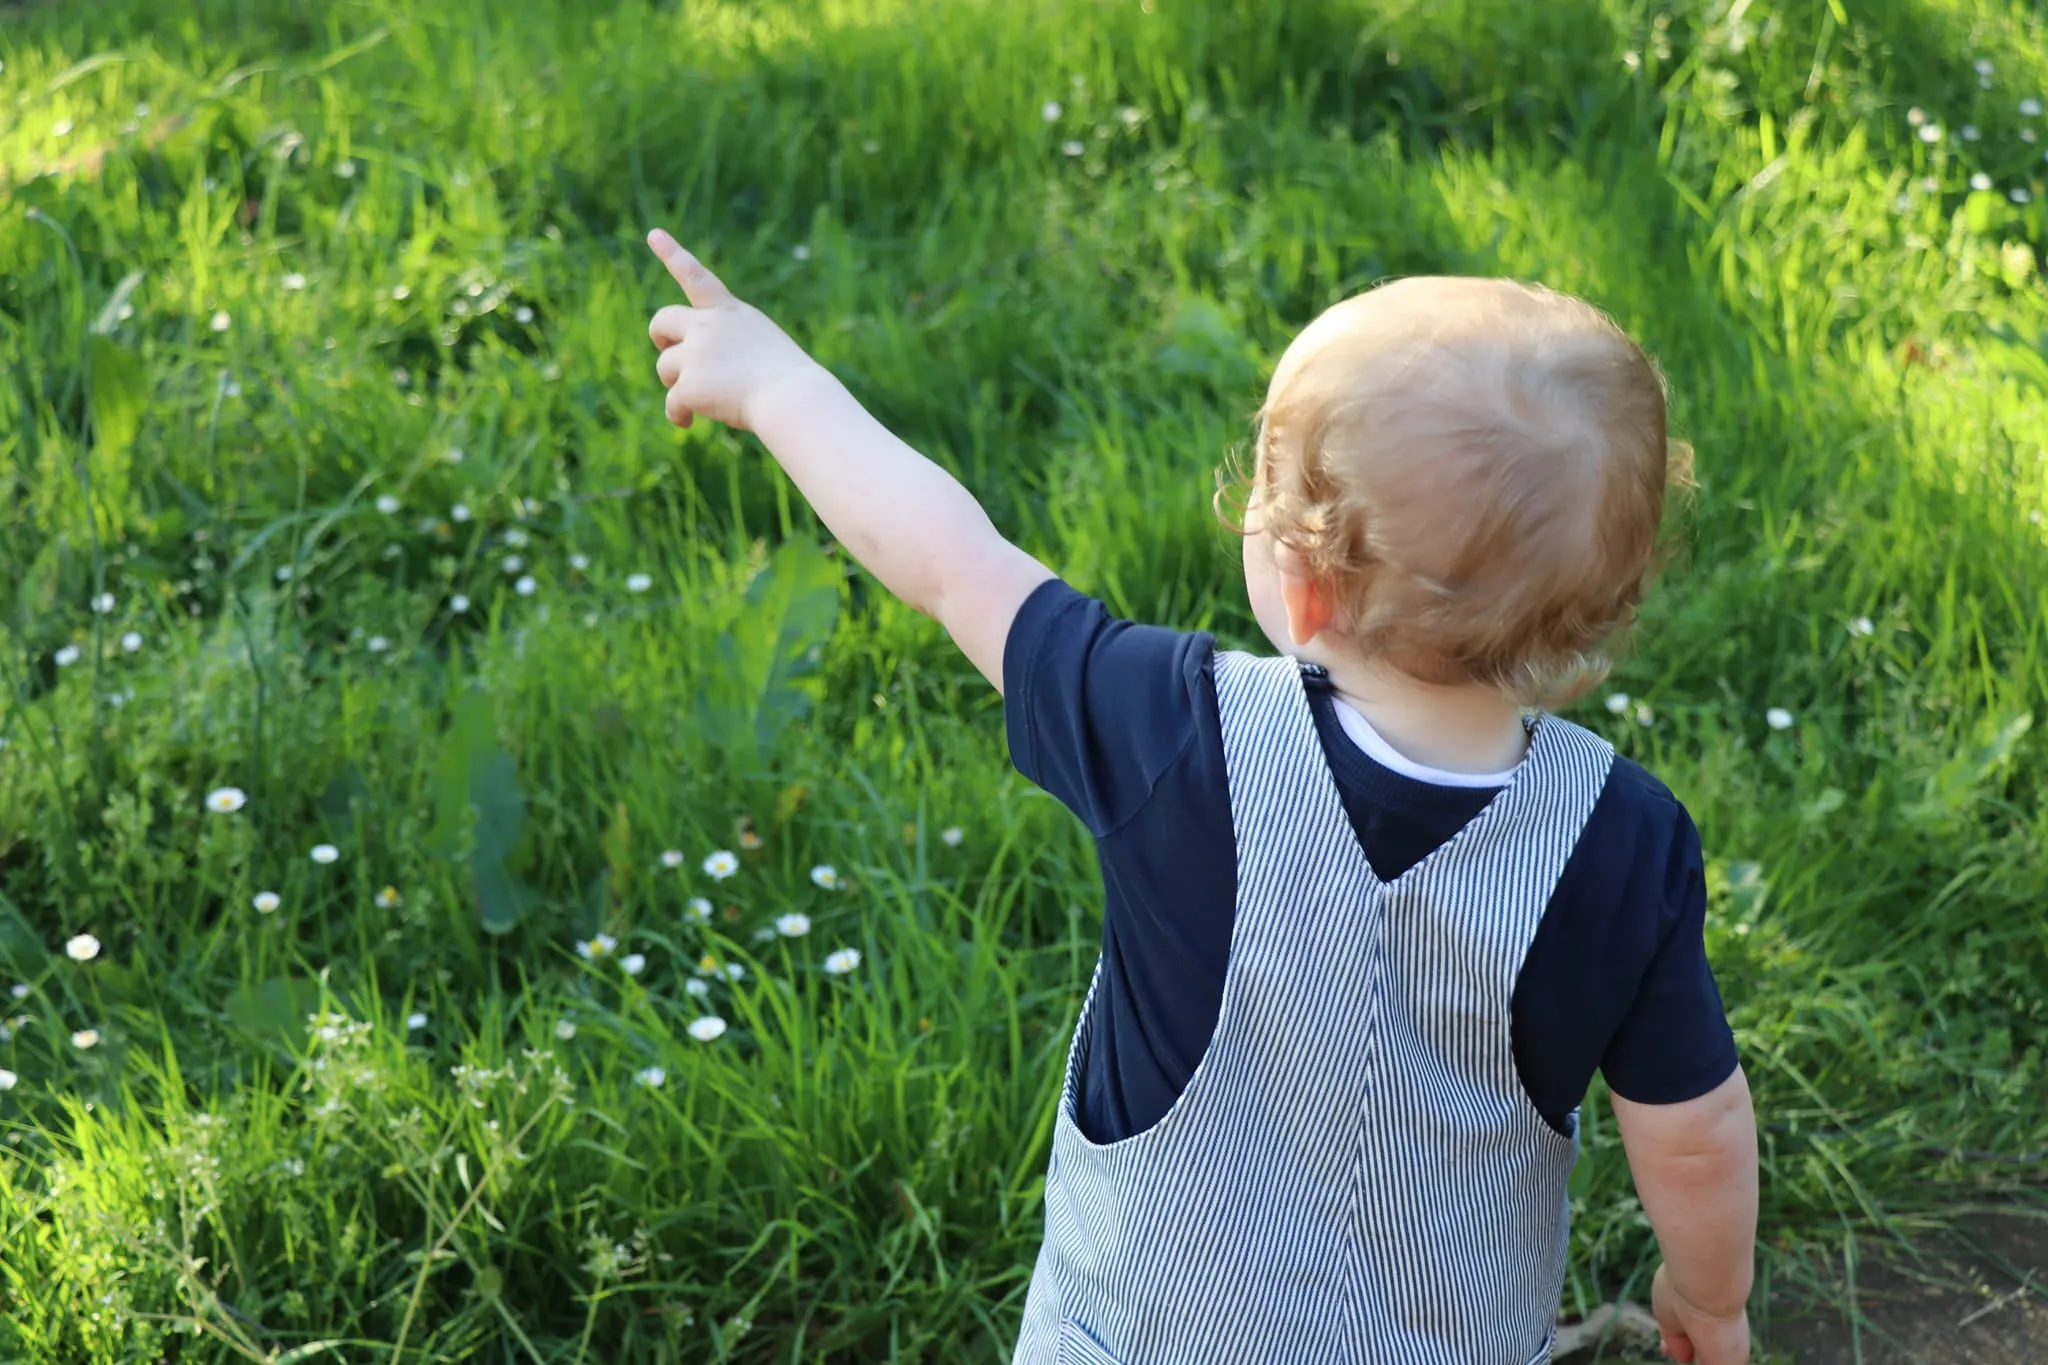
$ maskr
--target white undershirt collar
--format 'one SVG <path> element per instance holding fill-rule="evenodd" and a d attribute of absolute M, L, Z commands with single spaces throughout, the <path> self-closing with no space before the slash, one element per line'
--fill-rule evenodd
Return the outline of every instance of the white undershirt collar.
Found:
<path fill-rule="evenodd" d="M 1459 788 L 1492 788 L 1506 786 L 1515 772 L 1515 767 L 1500 772 L 1479 774 L 1452 772 L 1419 763 L 1401 754 L 1375 730 L 1365 716 L 1343 699 L 1333 695 L 1336 714 L 1347 737 L 1371 759 L 1403 776 L 1434 785 Z"/>

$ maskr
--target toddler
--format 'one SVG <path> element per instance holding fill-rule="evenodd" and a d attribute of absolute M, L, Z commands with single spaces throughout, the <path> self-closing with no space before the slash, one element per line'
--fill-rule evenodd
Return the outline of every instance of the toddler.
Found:
<path fill-rule="evenodd" d="M 1531 1365 L 1549 1359 L 1566 1266 L 1569 1176 L 1578 1150 L 1577 1112 L 1596 1070 L 1604 1074 L 1637 1189 L 1664 1256 L 1651 1292 L 1667 1355 L 1708 1365 L 1746 1363 L 1758 1172 L 1752 1105 L 1703 947 L 1704 879 L 1698 832 L 1669 790 L 1590 732 L 1551 714 L 1600 680 L 1600 641 L 1628 625 L 1653 558 L 1672 463 L 1660 375 L 1607 318 L 1579 300 L 1502 280 L 1404 279 L 1334 305 L 1292 342 L 1271 379 L 1237 525 L 1252 611 L 1278 658 L 1218 651 L 1209 637 L 1120 622 L 1004 538 L 956 480 L 894 437 L 764 315 L 742 303 L 665 232 L 648 239 L 690 301 L 657 311 L 650 327 L 672 422 L 704 416 L 756 432 L 841 543 L 894 594 L 940 622 L 1003 697 L 1018 770 L 1069 806 L 1096 837 L 1107 890 L 1101 957 L 1072 1043 L 1046 1184 L 1046 1233 L 1026 1300 L 1018 1365 Z"/>

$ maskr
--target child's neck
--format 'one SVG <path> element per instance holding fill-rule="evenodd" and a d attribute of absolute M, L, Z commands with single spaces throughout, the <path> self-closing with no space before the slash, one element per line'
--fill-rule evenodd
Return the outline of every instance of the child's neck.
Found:
<path fill-rule="evenodd" d="M 1478 685 L 1442 686 L 1429 684 L 1377 665 L 1337 656 L 1335 651 L 1320 649 L 1301 653 L 1328 670 L 1337 695 L 1363 715 L 1377 733 L 1401 755 L 1421 765 L 1452 773 L 1475 774 L 1502 772 L 1515 766 L 1527 752 L 1527 737 L 1517 703 L 1496 689 Z"/>

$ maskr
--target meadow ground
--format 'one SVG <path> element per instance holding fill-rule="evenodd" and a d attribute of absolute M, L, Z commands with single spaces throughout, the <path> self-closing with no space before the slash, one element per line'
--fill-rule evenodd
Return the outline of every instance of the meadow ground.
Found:
<path fill-rule="evenodd" d="M 0 10 L 0 986 L 0 1360 L 998 1361 L 1021 1307 L 1061 1053 L 1094 950 L 1098 880 L 1083 832 L 1007 769 L 998 704 L 934 629 L 850 570 L 749 439 L 663 423 L 644 321 L 674 290 L 639 243 L 666 224 L 986 499 L 999 525 L 1121 613 L 1250 640 L 1231 543 L 1210 518 L 1211 469 L 1244 438 L 1266 364 L 1318 307 L 1388 275 L 1440 270 L 1534 276 L 1605 305 L 1661 358 L 1702 473 L 1686 541 L 1611 689 L 1573 713 L 1658 772 L 1695 812 L 1711 857 L 1710 945 L 1758 1094 L 1765 1137 L 1763 1309 L 1855 1301 L 1872 1262 L 1987 1208 L 2039 1209 L 2048 1133 L 2048 821 L 2034 718 L 2048 697 L 2048 301 L 2047 41 L 2038 8 L 1989 0 L 1047 3 L 106 0 Z M 1651 1247 L 1598 1089 L 1577 1180 L 1569 1315 L 1644 1290 Z M 1890 1330 L 1875 1312 L 1839 1347 L 1858 1360 Z"/>

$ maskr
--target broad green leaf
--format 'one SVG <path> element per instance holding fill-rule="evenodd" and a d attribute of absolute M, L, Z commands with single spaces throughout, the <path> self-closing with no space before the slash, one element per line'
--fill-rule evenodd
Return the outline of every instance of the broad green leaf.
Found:
<path fill-rule="evenodd" d="M 96 335 L 90 338 L 91 380 L 91 413 L 95 452 L 102 457 L 114 455 L 126 449 L 138 434 L 148 399 L 148 375 L 141 357 L 109 337 Z"/>
<path fill-rule="evenodd" d="M 758 763 L 766 759 L 788 725 L 808 714 L 816 687 L 808 681 L 816 671 L 818 653 L 835 628 L 844 584 L 841 566 L 808 539 L 785 542 L 749 586 L 744 614 L 719 640 L 712 654 L 717 664 L 699 706 L 703 732 L 729 751 Z"/>
<path fill-rule="evenodd" d="M 479 858 L 472 861 L 473 888 L 482 926 L 488 933 L 499 934 L 509 932 L 541 901 L 538 893 L 521 882 L 508 871 L 502 861 L 486 861 Z"/>
<path fill-rule="evenodd" d="M 227 1000 L 226 1011 L 232 1023 L 252 1040 L 266 1047 L 280 1047 L 294 1054 L 303 1052 L 307 1039 L 307 1018 L 319 1008 L 322 994 L 317 983 L 301 978 L 279 977 L 241 987 Z"/>

